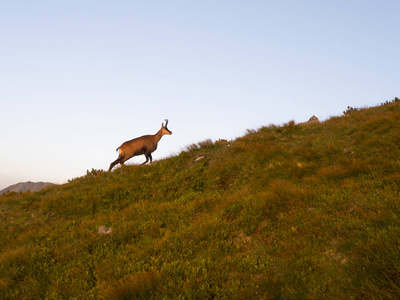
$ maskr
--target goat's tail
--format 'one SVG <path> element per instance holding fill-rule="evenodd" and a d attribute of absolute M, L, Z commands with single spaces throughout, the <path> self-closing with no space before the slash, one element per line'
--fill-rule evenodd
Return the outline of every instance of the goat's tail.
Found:
<path fill-rule="evenodd" d="M 121 147 L 119 147 L 115 150 L 118 151 L 118 149 Z"/>

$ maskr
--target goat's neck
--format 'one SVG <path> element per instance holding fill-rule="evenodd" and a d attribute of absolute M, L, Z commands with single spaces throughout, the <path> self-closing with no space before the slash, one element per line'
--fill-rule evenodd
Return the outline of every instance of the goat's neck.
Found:
<path fill-rule="evenodd" d="M 157 144 L 163 135 L 161 128 L 154 136 L 155 141 Z"/>

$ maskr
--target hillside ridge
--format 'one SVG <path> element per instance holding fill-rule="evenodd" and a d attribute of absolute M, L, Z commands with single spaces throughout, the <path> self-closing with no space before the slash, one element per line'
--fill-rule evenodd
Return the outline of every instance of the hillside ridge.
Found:
<path fill-rule="evenodd" d="M 323 122 L 303 126 L 291 121 L 281 126 L 270 125 L 248 131 L 245 135 L 232 141 L 204 141 L 190 145 L 180 153 L 148 166 L 125 166 L 109 172 L 94 170 L 63 185 L 50 187 L 35 193 L 10 193 L 0 196 L 0 294 L 6 299 L 48 299 L 71 298 L 100 299 L 322 299 L 395 299 L 400 297 L 400 159 L 400 102 L 396 99 L 376 107 L 357 109 L 349 107 L 342 116 L 333 117 Z"/>

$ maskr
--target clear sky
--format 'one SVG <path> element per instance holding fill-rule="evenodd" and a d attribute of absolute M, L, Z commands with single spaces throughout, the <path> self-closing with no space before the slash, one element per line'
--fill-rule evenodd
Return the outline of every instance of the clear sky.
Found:
<path fill-rule="evenodd" d="M 87 169 L 106 169 L 117 156 L 115 150 L 122 142 L 146 134 L 155 134 L 167 117 L 173 136 L 164 136 L 153 155 L 154 160 L 180 153 L 187 145 L 207 139 L 233 139 L 243 135 L 247 129 L 256 129 L 264 125 L 307 121 L 313 114 L 322 120 L 342 113 L 349 106 L 355 107 L 372 106 L 400 96 L 400 1 L 371 0 L 302 1 L 236 0 L 189 1 L 52 0 L 44 1 L 1 0 L 0 5 L 0 102 L 1 106 L 0 129 L 0 189 L 21 181 L 47 181 L 64 184 L 69 179 L 85 175 Z M 142 155 L 127 162 L 138 163 L 145 161 Z"/>

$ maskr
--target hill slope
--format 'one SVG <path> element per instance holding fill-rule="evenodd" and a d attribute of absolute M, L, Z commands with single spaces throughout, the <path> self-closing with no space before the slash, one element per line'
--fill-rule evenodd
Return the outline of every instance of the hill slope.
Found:
<path fill-rule="evenodd" d="M 178 155 L 151 165 L 120 168 L 111 173 L 93 171 L 64 185 L 47 188 L 37 193 L 9 194 L 0 197 L 0 294 L 5 298 L 42 298 L 127 299 L 134 298 L 155 299 L 168 298 L 207 299 L 211 298 L 240 299 L 308 298 L 347 299 L 398 298 L 400 294 L 400 148 L 400 102 L 396 102 L 361 110 L 349 109 L 343 117 L 335 117 L 321 124 L 302 126 L 290 122 L 283 126 L 269 126 L 254 130 L 234 141 L 204 142 L 192 145 Z"/>

